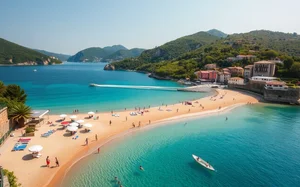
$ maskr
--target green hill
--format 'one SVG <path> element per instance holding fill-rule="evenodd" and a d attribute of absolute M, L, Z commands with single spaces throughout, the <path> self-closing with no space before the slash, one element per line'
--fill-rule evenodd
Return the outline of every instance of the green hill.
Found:
<path fill-rule="evenodd" d="M 216 36 L 220 38 L 223 38 L 228 37 L 226 36 L 228 35 L 223 32 L 216 29 L 212 29 L 206 32 L 214 36 Z"/>
<path fill-rule="evenodd" d="M 48 64 L 63 63 L 59 60 L 50 58 L 49 56 L 45 55 L 33 50 L 19 45 L 8 41 L 4 39 L 0 38 L 0 64 L 12 65 L 16 64 L 31 65 L 46 65 Z"/>
<path fill-rule="evenodd" d="M 67 60 L 71 55 L 62 54 L 50 52 L 44 50 L 34 49 L 32 50 L 34 50 L 41 53 L 46 55 L 48 56 L 55 57 L 60 60 L 63 61 L 67 61 Z"/>
<path fill-rule="evenodd" d="M 248 33 L 228 35 L 226 38 L 220 38 L 212 43 L 207 43 L 196 49 L 185 53 L 182 53 L 176 57 L 169 60 L 162 60 L 153 62 L 145 61 L 142 57 L 145 52 L 144 51 L 140 57 L 133 59 L 127 59 L 111 64 L 115 66 L 115 69 L 127 69 L 147 72 L 151 72 L 160 77 L 166 77 L 178 79 L 187 77 L 194 78 L 194 72 L 204 67 L 205 64 L 215 63 L 220 67 L 239 66 L 243 67 L 254 62 L 252 61 L 246 60 L 234 62 L 227 61 L 227 57 L 234 57 L 240 54 L 251 54 L 256 56 L 256 60 L 269 60 L 277 57 L 284 61 L 284 65 L 278 65 L 278 74 L 286 76 L 296 77 L 296 73 L 291 72 L 291 65 L 295 61 L 300 62 L 300 37 L 296 33 L 292 34 L 262 30 L 258 31 L 253 31 Z M 178 46 L 174 46 L 174 50 L 178 48 Z"/>
<path fill-rule="evenodd" d="M 69 56 L 68 62 L 98 62 L 102 61 L 102 59 L 120 50 L 126 50 L 128 49 L 121 45 L 113 45 L 115 46 L 110 46 L 102 48 L 98 47 L 93 47 L 85 49 L 81 51 L 70 57 Z"/>
<path fill-rule="evenodd" d="M 158 47 L 148 50 L 145 51 L 140 55 L 139 60 L 146 62 L 158 62 L 160 61 L 173 59 L 178 57 L 184 53 L 195 50 L 195 49 L 199 48 L 204 45 L 209 44 L 217 40 L 219 38 L 217 37 L 205 32 L 199 32 L 194 34 L 182 37 Z"/>
<path fill-rule="evenodd" d="M 129 50 L 122 49 L 118 51 L 117 51 L 114 53 L 105 57 L 102 61 L 109 62 L 119 61 L 124 59 L 127 58 L 137 57 L 145 50 L 143 49 L 138 48 L 134 48 Z"/>

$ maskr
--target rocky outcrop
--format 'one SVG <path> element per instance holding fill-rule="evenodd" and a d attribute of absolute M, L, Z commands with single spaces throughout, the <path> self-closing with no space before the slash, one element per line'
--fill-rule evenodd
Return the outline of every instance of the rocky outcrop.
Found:
<path fill-rule="evenodd" d="M 110 71 L 115 70 L 115 66 L 111 64 L 107 64 L 106 66 L 105 64 L 104 70 L 112 70 Z"/>

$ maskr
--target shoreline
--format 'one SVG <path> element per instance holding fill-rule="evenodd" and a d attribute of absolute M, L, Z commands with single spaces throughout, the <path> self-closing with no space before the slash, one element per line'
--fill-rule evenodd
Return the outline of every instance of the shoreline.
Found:
<path fill-rule="evenodd" d="M 19 132 L 21 133 L 21 129 L 14 131 L 16 137 L 8 138 L 4 146 L 0 147 L 0 164 L 5 168 L 15 172 L 22 186 L 59 186 L 63 181 L 64 177 L 73 166 L 82 159 L 92 153 L 100 147 L 117 138 L 136 131 L 150 128 L 154 128 L 162 124 L 169 123 L 173 121 L 203 117 L 225 112 L 248 103 L 255 103 L 259 102 L 257 97 L 252 96 L 248 93 L 243 93 L 226 89 L 221 90 L 217 89 L 213 94 L 203 98 L 197 99 L 192 101 L 192 105 L 187 105 L 180 103 L 170 105 L 147 108 L 149 112 L 145 112 L 144 115 L 131 116 L 129 113 L 135 110 L 118 111 L 119 117 L 113 117 L 110 112 L 101 112 L 94 115 L 99 116 L 99 120 L 89 119 L 85 119 L 87 114 L 77 114 L 77 119 L 84 119 L 85 123 L 93 123 L 92 132 L 86 133 L 79 129 L 78 132 L 79 138 L 75 141 L 69 134 L 60 128 L 54 127 L 44 124 L 39 127 L 31 141 L 29 146 L 35 144 L 43 145 L 42 157 L 38 159 L 32 159 L 31 154 L 27 154 L 28 150 L 17 152 L 10 151 L 13 146 L 21 136 L 18 136 Z M 61 164 L 59 168 L 50 163 L 51 168 L 45 167 L 45 157 L 49 155 L 53 162 L 55 156 L 59 159 Z M 44 138 L 40 136 L 42 133 L 54 128 L 57 128 L 56 132 L 48 138 Z M 59 115 L 50 115 L 48 120 L 53 122 L 59 119 Z M 141 123 L 141 127 L 132 128 L 132 124 L 138 124 Z M 90 143 L 86 146 L 84 142 L 87 137 Z M 108 125 L 111 120 L 113 125 Z M 98 140 L 94 139 L 97 134 Z M 14 162 L 10 162 L 13 158 Z"/>
<path fill-rule="evenodd" d="M 124 132 L 117 134 L 114 135 L 103 142 L 100 142 L 94 150 L 90 151 L 79 158 L 76 158 L 78 159 L 72 161 L 72 163 L 68 168 L 63 171 L 58 171 L 59 174 L 64 173 L 62 176 L 61 174 L 59 178 L 56 183 L 56 179 L 54 183 L 55 185 L 59 187 L 61 186 L 66 176 L 72 168 L 73 166 L 77 164 L 83 159 L 90 156 L 91 155 L 96 151 L 98 147 L 102 147 L 115 140 L 126 136 L 130 136 L 131 133 L 136 132 L 143 130 L 147 130 L 165 125 L 172 125 L 171 123 L 175 121 L 176 120 L 180 120 L 180 121 L 185 119 L 189 120 L 193 119 L 197 119 L 205 117 L 215 116 L 216 115 L 225 113 L 235 109 L 236 108 L 246 105 L 247 104 L 237 104 L 231 106 L 225 107 L 219 110 L 213 110 L 200 112 L 191 114 L 187 114 L 169 118 L 164 119 L 156 122 L 150 125 L 134 129 L 130 129 Z M 55 176 L 49 180 L 48 184 L 44 185 L 47 186 L 51 186 L 52 182 L 55 177 Z"/>

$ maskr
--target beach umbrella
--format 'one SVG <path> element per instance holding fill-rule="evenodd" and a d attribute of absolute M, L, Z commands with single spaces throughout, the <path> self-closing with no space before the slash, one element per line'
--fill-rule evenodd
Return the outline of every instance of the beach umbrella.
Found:
<path fill-rule="evenodd" d="M 76 119 L 78 117 L 75 115 L 70 116 L 71 119 Z"/>
<path fill-rule="evenodd" d="M 79 123 L 83 123 L 85 121 L 83 120 L 78 120 L 75 122 Z"/>
<path fill-rule="evenodd" d="M 91 111 L 87 113 L 90 115 L 94 115 L 95 113 Z"/>
<path fill-rule="evenodd" d="M 69 124 L 69 126 L 73 126 L 78 127 L 80 125 L 78 123 L 74 122 L 73 122 Z"/>
<path fill-rule="evenodd" d="M 28 148 L 30 149 L 27 149 L 31 152 L 39 152 L 44 148 L 40 145 L 34 145 Z"/>
<path fill-rule="evenodd" d="M 61 114 L 60 117 L 63 118 L 67 117 L 67 115 L 65 114 Z"/>
<path fill-rule="evenodd" d="M 74 131 L 77 131 L 78 129 L 78 127 L 74 126 L 69 126 L 68 125 L 67 130 L 72 132 Z"/>
<path fill-rule="evenodd" d="M 88 123 L 83 125 L 85 126 L 83 127 L 90 128 L 94 125 Z"/>

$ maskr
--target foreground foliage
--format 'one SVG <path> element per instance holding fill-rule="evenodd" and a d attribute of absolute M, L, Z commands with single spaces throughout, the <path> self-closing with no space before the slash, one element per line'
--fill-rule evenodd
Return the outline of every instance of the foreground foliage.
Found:
<path fill-rule="evenodd" d="M 17 187 L 22 186 L 20 185 L 22 184 L 18 183 L 17 178 L 14 173 L 15 172 L 10 171 L 6 169 L 3 169 L 3 171 L 4 175 L 8 177 L 8 182 L 9 180 L 10 187 Z"/>

